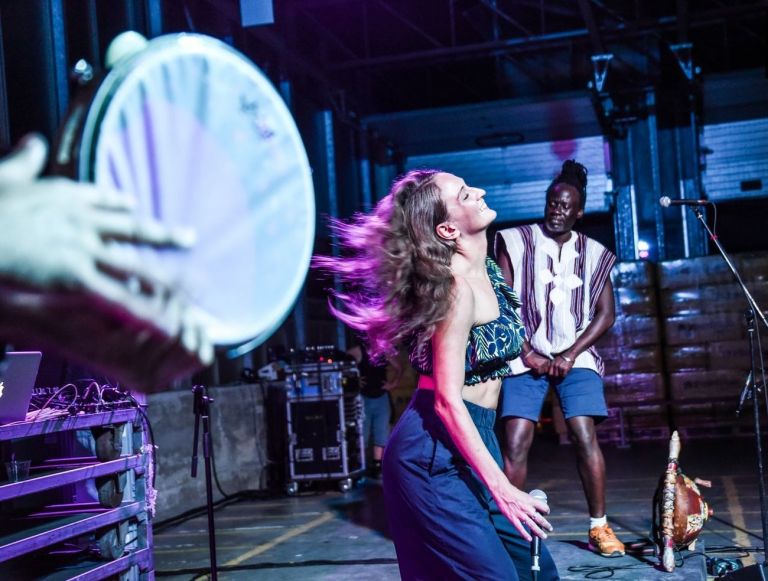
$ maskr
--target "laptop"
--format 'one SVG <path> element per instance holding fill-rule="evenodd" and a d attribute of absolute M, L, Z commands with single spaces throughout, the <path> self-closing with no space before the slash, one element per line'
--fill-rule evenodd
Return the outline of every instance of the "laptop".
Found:
<path fill-rule="evenodd" d="M 4 359 L 0 363 L 0 425 L 13 422 L 25 420 L 42 356 L 42 352 L 7 352 Z"/>

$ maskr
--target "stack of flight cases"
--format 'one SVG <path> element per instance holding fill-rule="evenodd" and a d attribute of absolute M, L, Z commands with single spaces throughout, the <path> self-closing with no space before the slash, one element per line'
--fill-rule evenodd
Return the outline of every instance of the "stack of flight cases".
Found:
<path fill-rule="evenodd" d="M 267 405 L 269 409 L 269 457 L 274 469 L 271 474 L 273 484 L 281 480 L 285 492 L 291 496 L 298 492 L 300 482 L 324 481 L 337 481 L 341 492 L 349 491 L 356 480 L 364 475 L 366 466 L 363 427 L 363 406 L 359 388 L 359 374 L 353 362 L 317 362 L 294 365 L 288 370 L 284 381 L 274 381 L 269 384 Z"/>

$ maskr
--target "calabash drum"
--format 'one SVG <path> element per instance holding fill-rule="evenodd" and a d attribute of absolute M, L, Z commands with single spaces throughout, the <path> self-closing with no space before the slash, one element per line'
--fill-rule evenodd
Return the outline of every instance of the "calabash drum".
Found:
<path fill-rule="evenodd" d="M 266 77 L 244 56 L 216 39 L 194 34 L 174 34 L 150 40 L 143 49 L 117 62 L 99 85 L 93 88 L 87 104 L 77 103 L 64 127 L 55 158 L 59 168 L 69 167 L 73 178 L 111 187 L 134 199 L 138 214 L 160 220 L 164 225 L 192 227 L 197 233 L 196 245 L 189 251 L 141 249 L 142 257 L 164 271 L 175 286 L 206 313 L 208 332 L 216 345 L 253 347 L 269 337 L 284 319 L 300 291 L 308 267 L 314 236 L 314 194 L 307 156 L 295 124 L 282 99 Z"/>
<path fill-rule="evenodd" d="M 669 573 L 675 569 L 675 551 L 687 548 L 693 550 L 696 540 L 708 518 L 714 513 L 705 501 L 696 483 L 681 472 L 678 459 L 681 447 L 679 436 L 675 430 L 670 440 L 669 456 L 667 467 L 660 480 L 654 500 L 653 536 L 659 548 L 663 566 Z M 696 479 L 698 483 L 709 486 L 709 482 Z"/>

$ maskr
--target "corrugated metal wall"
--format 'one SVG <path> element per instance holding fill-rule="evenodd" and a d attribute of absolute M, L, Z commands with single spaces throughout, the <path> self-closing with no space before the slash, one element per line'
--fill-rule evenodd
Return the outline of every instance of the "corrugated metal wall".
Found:
<path fill-rule="evenodd" d="M 757 119 L 752 120 L 710 125 L 704 127 L 702 146 L 711 150 L 706 159 L 706 169 L 702 176 L 704 188 L 709 198 L 714 201 L 761 197 L 768 195 L 768 119 Z"/>
<path fill-rule="evenodd" d="M 605 164 L 604 143 L 602 135 L 559 142 L 547 142 L 460 152 L 408 157 L 405 168 L 433 167 L 458 175 L 471 185 L 484 188 L 487 192 L 487 204 L 498 212 L 497 223 L 537 219 L 543 216 L 545 191 L 552 179 L 558 172 L 564 159 L 576 159 L 589 169 L 588 194 L 586 212 L 606 211 L 608 207 L 605 193 L 607 180 Z"/>
<path fill-rule="evenodd" d="M 540 218 L 543 214 L 543 195 L 549 183 L 558 170 L 564 158 L 574 158 L 586 165 L 590 172 L 586 213 L 607 211 L 609 207 L 605 193 L 607 182 L 603 136 L 595 136 L 560 142 L 546 142 L 506 147 L 408 157 L 405 168 L 434 167 L 462 176 L 468 183 L 487 189 L 489 205 L 498 211 L 497 222 L 513 222 Z M 752 120 L 708 125 L 704 127 L 702 145 L 712 152 L 707 154 L 703 183 L 708 197 L 714 201 L 720 201 L 768 196 L 768 119 Z"/>

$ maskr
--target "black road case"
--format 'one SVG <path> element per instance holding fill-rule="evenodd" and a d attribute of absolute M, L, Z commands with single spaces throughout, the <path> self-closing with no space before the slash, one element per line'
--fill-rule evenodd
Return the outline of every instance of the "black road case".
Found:
<path fill-rule="evenodd" d="M 293 494 L 298 491 L 298 481 L 338 480 L 340 490 L 347 491 L 352 487 L 355 478 L 361 477 L 365 471 L 365 459 L 362 398 L 359 394 L 339 394 L 332 396 L 313 396 L 286 399 L 286 409 L 288 444 L 288 468 L 286 492 Z"/>

